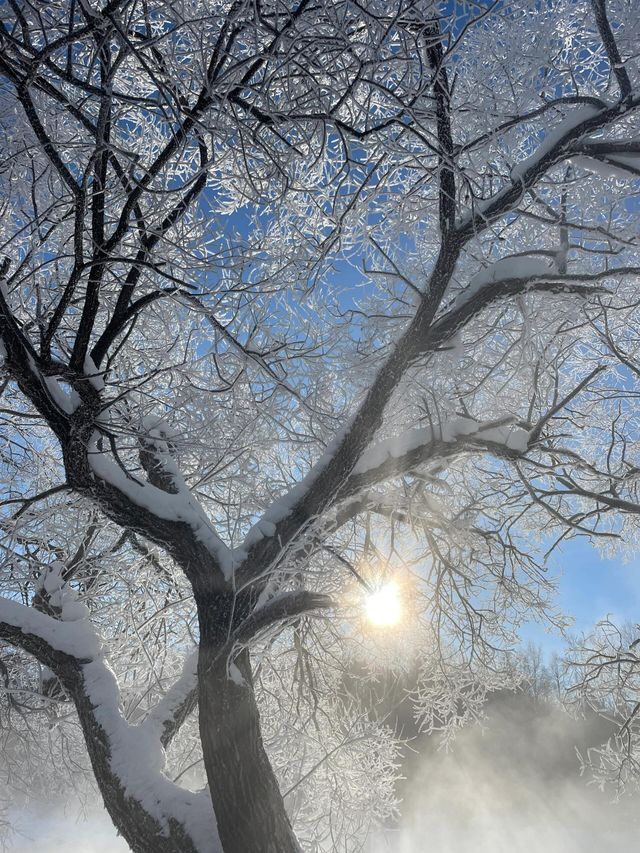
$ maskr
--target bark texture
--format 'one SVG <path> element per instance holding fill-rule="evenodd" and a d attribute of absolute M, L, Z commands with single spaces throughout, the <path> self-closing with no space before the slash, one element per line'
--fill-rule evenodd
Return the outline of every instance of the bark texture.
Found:
<path fill-rule="evenodd" d="M 220 656 L 218 627 L 201 616 L 202 635 L 198 671 L 199 679 L 200 731 L 205 765 L 220 838 L 225 853 L 301 853 L 288 817 L 276 778 L 265 750 L 261 734 L 260 719 L 253 688 L 249 653 L 246 649 L 238 655 L 229 669 L 226 655 Z"/>

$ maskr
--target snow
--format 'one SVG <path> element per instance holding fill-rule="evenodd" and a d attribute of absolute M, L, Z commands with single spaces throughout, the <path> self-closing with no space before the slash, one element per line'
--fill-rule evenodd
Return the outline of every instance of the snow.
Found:
<path fill-rule="evenodd" d="M 573 110 L 554 128 L 547 131 L 533 154 L 516 164 L 511 171 L 512 180 L 521 179 L 527 172 L 535 167 L 565 136 L 582 123 L 602 110 L 594 105 L 585 105 Z"/>
<path fill-rule="evenodd" d="M 43 383 L 46 387 L 51 397 L 59 408 L 67 414 L 72 414 L 77 409 L 81 402 L 77 393 L 71 387 L 67 392 L 63 387 L 57 377 L 40 375 Z M 34 372 L 38 373 L 37 368 Z"/>
<path fill-rule="evenodd" d="M 528 448 L 530 435 L 528 431 L 518 427 L 511 425 L 507 427 L 495 427 L 481 430 L 481 436 L 483 440 L 497 444 L 503 444 L 509 449 L 519 453 L 525 453 Z"/>
<path fill-rule="evenodd" d="M 241 555 L 246 553 L 250 547 L 267 536 L 273 535 L 277 524 L 289 515 L 294 505 L 307 494 L 315 476 L 311 479 L 310 474 L 315 474 L 315 468 L 309 475 L 278 499 L 273 502 L 263 516 L 248 532 L 243 542 L 242 548 L 237 551 L 237 558 L 241 560 Z"/>
<path fill-rule="evenodd" d="M 41 587 L 50 595 L 55 593 L 63 586 L 64 581 L 62 576 L 65 568 L 64 564 L 60 561 L 54 561 L 46 568 L 40 579 Z"/>
<path fill-rule="evenodd" d="M 165 753 L 155 732 L 144 724 L 131 726 L 124 717 L 120 703 L 120 694 L 115 676 L 104 659 L 97 659 L 82 666 L 85 688 L 94 708 L 95 718 L 108 737 L 111 754 L 110 765 L 128 795 L 134 798 L 168 832 L 171 817 L 184 825 L 196 848 L 204 853 L 222 853 L 213 809 L 207 788 L 195 793 L 180 787 L 164 776 Z"/>
<path fill-rule="evenodd" d="M 146 720 L 140 725 L 130 725 L 125 718 L 120 703 L 120 694 L 116 678 L 104 656 L 101 642 L 88 620 L 68 622 L 60 621 L 23 604 L 0 597 L 0 621 L 21 629 L 23 633 L 37 636 L 59 651 L 70 655 L 80 660 L 85 690 L 92 705 L 95 719 L 105 732 L 109 742 L 111 770 L 120 781 L 126 794 L 136 800 L 169 833 L 169 820 L 173 818 L 183 825 L 199 851 L 210 853 L 222 853 L 210 797 L 207 790 L 192 792 L 173 783 L 164 775 L 165 757 L 155 722 L 167 710 L 184 686 L 183 679 L 191 677 L 193 655 L 189 657 L 182 677 L 154 711 L 152 725 Z M 43 587 L 54 595 L 65 590 L 59 586 L 60 564 L 53 564 L 42 580 Z"/>
<path fill-rule="evenodd" d="M 101 643 L 88 622 L 84 620 L 64 621 L 58 620 L 33 608 L 6 598 L 0 598 L 0 621 L 19 629 L 25 634 L 33 635 L 43 640 L 56 650 L 80 660 L 91 658 L 101 654 Z"/>
<path fill-rule="evenodd" d="M 83 370 L 84 374 L 89 378 L 89 383 L 98 391 L 104 390 L 105 386 L 103 375 L 103 373 L 99 372 L 93 360 L 89 354 L 87 354 L 84 361 Z"/>
<path fill-rule="evenodd" d="M 627 182 L 633 178 L 633 173 L 625 169 L 623 165 L 628 165 L 637 170 L 640 170 L 640 156 L 636 155 L 617 155 L 612 156 L 605 161 L 600 159 L 582 155 L 571 157 L 570 162 L 575 166 L 597 175 L 605 180 L 613 178 Z"/>
<path fill-rule="evenodd" d="M 534 171 L 542 159 L 568 134 L 582 123 L 600 112 L 601 108 L 591 105 L 585 105 L 571 111 L 555 128 L 547 131 L 534 152 L 528 157 L 515 164 L 511 171 L 511 181 L 496 194 L 486 199 L 477 201 L 472 211 L 461 220 L 458 227 L 463 231 L 475 217 L 485 215 L 494 207 L 500 207 L 500 200 L 513 191 L 513 184 L 522 183 L 523 189 L 528 173 Z"/>
<path fill-rule="evenodd" d="M 162 734 L 164 723 L 172 717 L 174 712 L 186 697 L 197 684 L 197 672 L 198 650 L 194 650 L 185 657 L 181 675 L 163 697 L 149 713 L 140 726 L 151 732 L 159 739 Z"/>
<path fill-rule="evenodd" d="M 27 354 L 28 364 L 30 369 L 34 375 L 38 377 L 46 389 L 54 402 L 61 410 L 67 414 L 72 414 L 78 407 L 81 403 L 80 397 L 65 381 L 64 385 L 69 389 L 68 391 L 60 384 L 60 380 L 54 376 L 46 376 L 42 374 L 31 355 Z"/>
<path fill-rule="evenodd" d="M 217 560 L 226 579 L 230 578 L 232 571 L 231 552 L 218 536 L 203 510 L 188 488 L 179 474 L 175 461 L 169 452 L 166 443 L 163 448 L 159 440 L 157 453 L 166 471 L 170 473 L 178 490 L 178 494 L 170 494 L 149 483 L 144 483 L 127 474 L 120 466 L 113 462 L 107 453 L 98 449 L 99 433 L 95 431 L 89 444 L 88 453 L 89 464 L 95 476 L 109 484 L 121 492 L 134 504 L 153 513 L 156 517 L 173 522 L 183 522 L 189 525 L 197 537 Z"/>
<path fill-rule="evenodd" d="M 453 309 L 458 309 L 482 290 L 488 284 L 507 279 L 527 280 L 551 275 L 557 271 L 555 262 L 547 257 L 533 256 L 510 256 L 498 260 L 489 266 L 480 270 L 477 274 L 472 277 L 467 287 L 458 294 L 451 307 Z"/>
<path fill-rule="evenodd" d="M 39 581 L 39 585 L 48 595 L 51 606 L 61 610 L 60 618 L 66 622 L 73 622 L 89 618 L 90 612 L 86 605 L 80 601 L 74 589 L 64 581 L 63 573 L 66 567 L 61 561 L 53 561 L 45 570 Z"/>
<path fill-rule="evenodd" d="M 245 559 L 250 548 L 262 539 L 273 536 L 276 531 L 276 525 L 287 517 L 295 506 L 310 490 L 317 479 L 332 459 L 352 425 L 353 419 L 351 417 L 327 445 L 324 452 L 306 476 L 286 493 L 272 503 L 262 517 L 248 532 L 240 548 L 234 550 L 234 558 L 235 562 L 241 562 Z"/>
<path fill-rule="evenodd" d="M 364 452 L 353 470 L 353 474 L 362 474 L 381 465 L 390 458 L 398 458 L 413 450 L 437 440 L 451 442 L 462 436 L 475 435 L 518 452 L 525 452 L 528 446 L 528 433 L 512 425 L 491 429 L 470 418 L 458 418 L 444 424 L 433 433 L 430 428 L 410 430 L 401 435 L 380 442 Z M 277 523 L 288 515 L 293 507 L 309 490 L 321 472 L 331 459 L 352 423 L 351 418 L 348 424 L 333 439 L 318 462 L 304 479 L 279 499 L 274 502 L 260 520 L 249 531 L 241 547 L 234 551 L 234 561 L 240 562 L 246 558 L 249 548 L 264 537 L 274 535 Z M 511 265 L 510 269 L 523 277 L 531 277 L 533 268 L 540 276 L 543 263 L 546 274 L 552 271 L 547 258 L 543 262 L 538 258 L 508 258 L 503 260 Z M 499 275 L 501 269 L 499 260 L 492 268 L 492 275 Z M 468 294 L 469 288 L 464 293 Z"/>
<path fill-rule="evenodd" d="M 616 153 L 615 155 L 610 155 L 611 160 L 624 165 L 628 166 L 632 169 L 637 171 L 640 170 L 640 153 L 633 154 L 635 153 L 620 154 Z"/>
<path fill-rule="evenodd" d="M 146 415 L 141 418 L 141 427 L 149 436 L 163 440 L 174 439 L 179 436 L 180 432 L 162 417 L 157 415 Z"/>
<path fill-rule="evenodd" d="M 485 441 L 501 445 L 518 452 L 526 452 L 528 445 L 529 435 L 527 431 L 511 424 L 498 427 L 483 424 L 470 418 L 463 417 L 444 422 L 433 431 L 430 427 L 410 430 L 400 435 L 383 440 L 364 452 L 352 473 L 361 475 L 378 468 L 390 459 L 398 459 L 412 451 L 428 445 L 435 441 L 454 443 L 458 438 L 474 436 Z"/>
<path fill-rule="evenodd" d="M 237 685 L 241 687 L 247 685 L 238 667 L 234 662 L 230 661 L 228 665 L 228 674 L 230 679 Z"/>

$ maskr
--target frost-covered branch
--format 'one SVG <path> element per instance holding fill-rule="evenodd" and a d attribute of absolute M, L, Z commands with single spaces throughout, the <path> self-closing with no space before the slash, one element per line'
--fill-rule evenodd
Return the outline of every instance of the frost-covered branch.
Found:
<path fill-rule="evenodd" d="M 608 17 L 606 0 L 592 0 L 592 4 L 598 29 L 610 63 L 611 70 L 617 81 L 620 91 L 621 98 L 626 99 L 631 97 L 633 89 L 630 79 L 619 52 Z"/>
<path fill-rule="evenodd" d="M 408 473 L 431 461 L 436 462 L 469 450 L 486 450 L 502 456 L 514 458 L 526 452 L 529 444 L 529 432 L 514 423 L 500 424 L 493 423 L 482 424 L 470 418 L 462 417 L 442 424 L 409 431 L 401 435 L 387 439 L 367 449 L 355 467 L 341 494 L 351 495 L 374 484 Z"/>
<path fill-rule="evenodd" d="M 133 850 L 147 853 L 175 851 L 177 844 L 184 851 L 208 851 L 217 849 L 215 822 L 210 800 L 206 792 L 194 793 L 180 788 L 163 775 L 164 752 L 153 728 L 146 725 L 131 725 L 124 718 L 117 681 L 104 656 L 103 646 L 87 618 L 71 621 L 54 618 L 25 605 L 3 598 L 0 602 L 0 639 L 24 649 L 53 671 L 74 701 L 98 784 L 108 810 Z"/>
<path fill-rule="evenodd" d="M 147 730 L 152 731 L 166 749 L 186 719 L 196 709 L 198 692 L 197 671 L 198 652 L 196 650 L 186 655 L 181 675 L 167 691 L 162 698 L 150 711 L 145 718 L 143 725 Z"/>
<path fill-rule="evenodd" d="M 543 140 L 531 156 L 521 161 L 512 169 L 511 178 L 507 185 L 495 195 L 476 203 L 471 214 L 458 222 L 457 231 L 459 239 L 464 242 L 483 232 L 490 224 L 513 210 L 520 202 L 528 190 L 535 186 L 538 180 L 554 166 L 580 152 L 582 139 L 601 130 L 614 126 L 616 122 L 630 115 L 640 107 L 640 98 L 630 98 L 621 103 L 601 108 L 589 105 L 575 110 L 555 128 L 547 132 Z"/>
<path fill-rule="evenodd" d="M 255 609 L 247 619 L 239 625 L 231 638 L 233 642 L 247 643 L 263 630 L 296 617 L 307 614 L 315 610 L 321 610 L 333 607 L 335 603 L 328 595 L 310 592 L 305 590 L 282 593 Z"/>

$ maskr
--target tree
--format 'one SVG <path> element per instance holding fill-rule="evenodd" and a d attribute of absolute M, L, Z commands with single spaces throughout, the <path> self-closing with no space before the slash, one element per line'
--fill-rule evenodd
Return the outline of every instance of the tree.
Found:
<path fill-rule="evenodd" d="M 134 851 L 289 851 L 307 849 L 355 848 L 371 815 L 384 818 L 393 808 L 393 734 L 350 702 L 343 675 L 355 658 L 398 657 L 408 646 L 422 661 L 416 705 L 426 727 L 456 723 L 478 713 L 487 690 L 504 684 L 517 621 L 536 612 L 553 617 L 541 550 L 573 534 L 618 538 L 637 509 L 635 469 L 624 446 L 633 433 L 633 370 L 619 368 L 637 350 L 634 180 L 640 175 L 635 17 L 625 3 L 439 7 L 422 0 L 216 3 L 123 0 L 33 3 L 11 0 L 2 11 L 3 249 L 0 330 L 3 346 L 5 516 L 0 636 L 9 650 L 2 671 L 18 756 L 32 717 L 73 704 L 98 788 L 116 826 Z M 360 589 L 390 591 L 412 615 L 385 635 L 362 620 Z M 187 747 L 182 782 L 201 757 L 208 787 L 196 795 L 168 777 L 174 737 Z"/>
<path fill-rule="evenodd" d="M 638 638 L 638 626 L 626 625 L 618 626 L 608 618 L 596 625 L 591 633 L 575 639 L 564 666 L 571 679 L 567 692 L 568 706 L 579 711 L 589 709 L 614 725 L 615 730 L 604 744 L 591 746 L 582 758 L 582 763 L 592 771 L 596 780 L 602 785 L 613 784 L 619 794 L 633 789 L 640 780 L 638 714 L 640 710 L 640 661 L 637 654 Z"/>

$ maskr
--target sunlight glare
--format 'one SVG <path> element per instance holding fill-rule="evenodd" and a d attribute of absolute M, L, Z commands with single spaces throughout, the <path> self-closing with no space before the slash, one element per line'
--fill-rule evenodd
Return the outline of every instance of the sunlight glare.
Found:
<path fill-rule="evenodd" d="M 388 583 L 381 586 L 368 594 L 365 601 L 365 605 L 367 617 L 370 622 L 378 626 L 391 626 L 398 623 L 402 614 L 402 610 L 397 586 L 393 583 Z"/>

